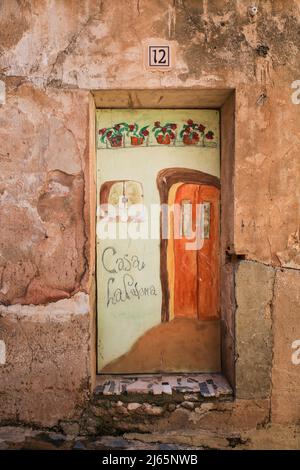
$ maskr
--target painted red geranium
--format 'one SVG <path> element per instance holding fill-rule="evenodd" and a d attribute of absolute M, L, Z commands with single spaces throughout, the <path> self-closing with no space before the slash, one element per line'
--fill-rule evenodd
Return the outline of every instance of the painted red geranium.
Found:
<path fill-rule="evenodd" d="M 162 126 L 159 121 L 156 121 L 152 130 L 156 139 L 159 144 L 164 145 L 168 145 L 172 142 L 176 143 L 175 142 L 176 138 L 176 133 L 177 125 L 174 123 L 166 123 Z"/>
<path fill-rule="evenodd" d="M 214 138 L 214 132 L 212 131 L 208 131 L 205 135 L 206 139 L 211 140 L 215 139 Z"/>
<path fill-rule="evenodd" d="M 107 128 L 103 128 L 99 130 L 100 137 L 100 141 L 103 143 L 110 144 L 111 147 L 121 147 L 124 141 L 124 134 L 128 127 L 129 126 L 125 123 L 117 123 L 119 124 L 115 124 L 113 127 Z"/>
<path fill-rule="evenodd" d="M 136 123 L 128 125 L 128 130 L 127 135 L 130 136 L 131 145 L 135 146 L 140 145 L 141 145 L 145 142 L 145 138 L 149 135 L 149 133 L 148 129 L 149 125 L 140 128 L 138 124 Z"/>
<path fill-rule="evenodd" d="M 181 130 L 179 135 L 185 145 L 196 145 L 200 142 L 200 138 L 203 143 L 204 138 L 208 135 L 208 140 L 212 140 L 214 135 L 212 131 L 208 131 L 205 135 L 205 132 L 206 126 L 200 123 L 195 123 L 192 119 L 188 119 L 186 124 L 184 124 Z"/>

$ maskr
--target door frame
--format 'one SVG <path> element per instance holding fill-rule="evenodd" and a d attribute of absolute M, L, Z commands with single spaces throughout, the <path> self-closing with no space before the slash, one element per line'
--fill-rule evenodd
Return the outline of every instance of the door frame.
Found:
<path fill-rule="evenodd" d="M 145 89 L 137 88 L 116 88 L 112 86 L 107 89 L 92 90 L 89 94 L 89 109 L 88 166 L 86 190 L 86 202 L 84 212 L 87 223 L 87 240 L 86 253 L 89 270 L 85 280 L 87 292 L 89 293 L 90 319 L 89 325 L 91 341 L 90 345 L 91 381 L 91 391 L 96 383 L 97 371 L 97 325 L 96 262 L 96 185 L 95 181 L 96 143 L 96 109 L 126 108 L 137 109 L 141 108 L 208 109 L 220 109 L 221 147 L 221 235 L 220 240 L 221 248 L 220 252 L 221 262 L 221 324 L 222 370 L 232 387 L 235 387 L 235 342 L 236 338 L 235 323 L 235 314 L 236 308 L 234 276 L 237 262 L 245 256 L 245 251 L 237 251 L 235 245 L 235 226 L 234 219 L 235 211 L 234 202 L 235 198 L 236 146 L 236 104 L 238 100 L 237 90 L 233 87 L 221 88 L 214 83 L 210 87 L 198 85 L 191 88 L 174 87 Z M 168 297 L 164 295 L 165 303 Z"/>
<path fill-rule="evenodd" d="M 160 204 L 168 204 L 169 191 L 172 186 L 177 183 L 203 184 L 213 186 L 221 190 L 220 179 L 210 174 L 205 173 L 198 170 L 174 167 L 161 170 L 158 174 L 156 181 L 160 197 Z M 167 253 L 168 251 L 168 239 L 164 239 L 162 236 L 162 212 L 160 218 L 160 275 L 162 294 L 161 317 L 161 322 L 167 322 L 170 318 L 170 293 L 168 269 L 167 265 L 168 261 Z"/>

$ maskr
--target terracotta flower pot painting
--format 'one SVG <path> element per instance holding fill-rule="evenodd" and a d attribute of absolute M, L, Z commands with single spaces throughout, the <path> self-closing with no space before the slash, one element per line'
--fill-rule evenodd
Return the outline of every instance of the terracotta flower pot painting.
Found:
<path fill-rule="evenodd" d="M 173 143 L 175 143 L 177 124 L 173 123 L 168 123 L 162 124 L 158 121 L 156 121 L 152 130 L 156 139 L 157 143 L 161 145 L 168 145 L 172 142 Z"/>
<path fill-rule="evenodd" d="M 192 146 L 215 147 L 217 144 L 214 131 L 207 129 L 207 126 L 202 123 L 195 122 L 191 119 L 187 119 L 182 125 L 174 122 L 168 122 L 162 123 L 159 121 L 154 121 L 153 125 L 149 124 L 132 123 L 122 122 L 106 128 L 99 129 L 99 139 L 100 147 L 110 148 L 112 149 L 126 147 L 134 147 L 162 145 L 185 146 Z"/>
<path fill-rule="evenodd" d="M 120 124 L 115 124 L 113 127 L 103 128 L 99 130 L 100 140 L 101 143 L 105 143 L 111 147 L 113 148 L 117 147 L 121 147 L 124 141 L 124 134 L 127 129 L 127 124 L 125 123 L 118 123 Z"/>
<path fill-rule="evenodd" d="M 195 123 L 192 119 L 188 119 L 186 124 L 184 124 L 182 129 L 179 135 L 185 145 L 197 145 L 200 141 L 204 147 L 205 143 L 205 139 L 212 141 L 214 140 L 214 132 L 210 130 L 206 132 L 206 126 L 200 123 Z"/>
<path fill-rule="evenodd" d="M 144 142 L 144 138 L 140 137 L 138 137 L 132 136 L 131 139 L 131 145 L 135 146 L 142 145 Z"/>
<path fill-rule="evenodd" d="M 136 123 L 132 124 L 129 124 L 128 127 L 127 132 L 127 136 L 130 136 L 130 142 L 132 146 L 139 146 L 144 144 L 149 135 L 149 133 L 148 129 L 149 125 L 148 125 L 141 127 Z"/>

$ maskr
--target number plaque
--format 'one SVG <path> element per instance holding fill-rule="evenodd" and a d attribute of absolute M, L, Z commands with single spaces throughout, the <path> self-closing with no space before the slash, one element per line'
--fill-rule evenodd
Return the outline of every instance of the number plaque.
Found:
<path fill-rule="evenodd" d="M 170 46 L 168 45 L 149 45 L 148 48 L 148 67 L 152 69 L 161 69 L 161 70 L 170 68 L 171 64 L 170 53 Z"/>

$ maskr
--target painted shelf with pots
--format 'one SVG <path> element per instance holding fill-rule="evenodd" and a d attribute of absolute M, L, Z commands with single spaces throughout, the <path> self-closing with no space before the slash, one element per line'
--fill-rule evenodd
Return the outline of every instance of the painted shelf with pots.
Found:
<path fill-rule="evenodd" d="M 98 148 L 116 149 L 125 148 L 133 148 L 164 145 L 167 146 L 188 146 L 211 147 L 217 147 L 217 144 L 214 132 L 201 123 L 197 123 L 189 118 L 185 123 L 180 126 L 176 123 L 169 122 L 163 123 L 157 121 L 152 125 L 149 124 L 143 125 L 136 123 L 129 124 L 126 122 L 122 122 L 115 124 L 111 127 L 99 129 L 98 134 Z"/>

